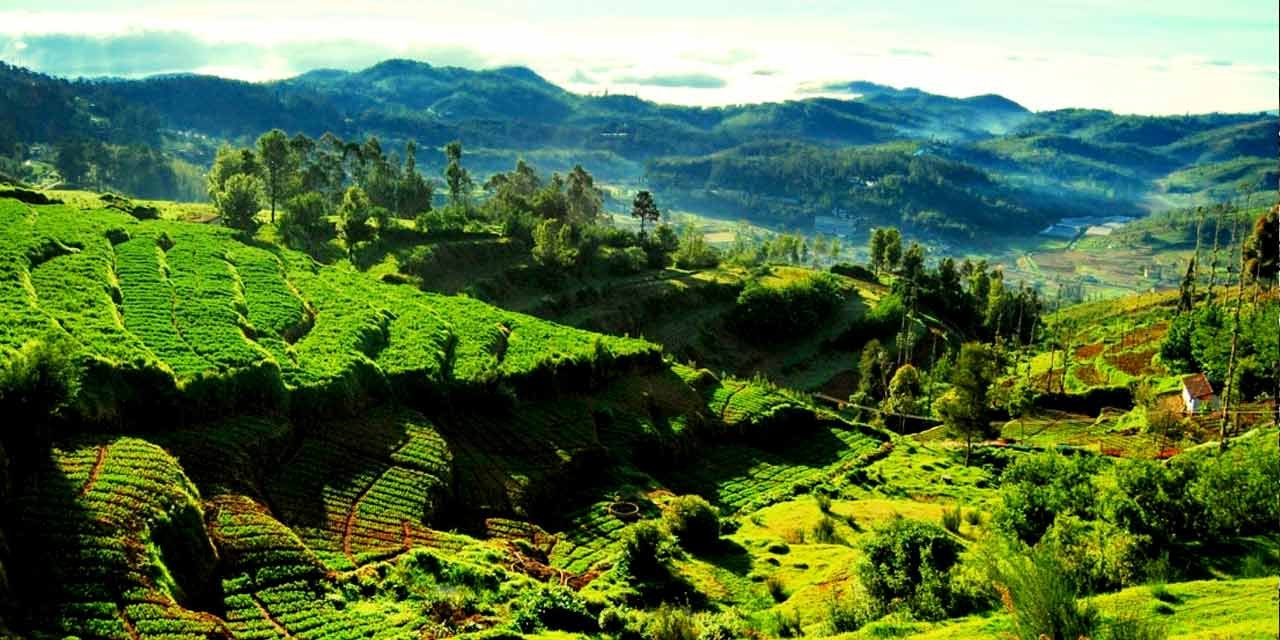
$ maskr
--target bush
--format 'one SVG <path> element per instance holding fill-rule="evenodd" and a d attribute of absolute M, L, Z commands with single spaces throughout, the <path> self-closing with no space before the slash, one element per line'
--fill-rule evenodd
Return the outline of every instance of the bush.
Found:
<path fill-rule="evenodd" d="M 576 632 L 588 632 L 597 629 L 597 620 L 588 612 L 585 602 L 576 592 L 561 586 L 554 586 L 528 591 L 515 603 L 513 621 L 522 632 L 529 633 L 544 629 L 549 629 Z"/>
<path fill-rule="evenodd" d="M 672 607 L 664 604 L 652 614 L 645 630 L 645 636 L 650 640 L 697 640 L 699 635 L 694 619 L 691 613 L 686 609 Z"/>
<path fill-rule="evenodd" d="M 719 520 L 716 511 L 705 499 L 695 495 L 686 495 L 675 498 L 662 515 L 668 530 L 680 543 L 685 548 L 691 550 L 705 550 L 713 547 L 719 541 Z"/>
<path fill-rule="evenodd" d="M 1075 582 L 1088 592 L 1110 590 L 1132 584 L 1143 576 L 1143 554 L 1148 541 L 1106 522 L 1098 520 L 1085 520 L 1069 514 L 1061 514 L 1041 540 L 1041 545 L 1056 557 L 1063 570 L 1069 572 Z"/>
<path fill-rule="evenodd" d="M 1100 464 L 1098 459 L 1086 456 L 1068 457 L 1054 453 L 1045 453 L 1020 459 L 1005 469 L 1001 477 L 1001 502 L 995 510 L 993 521 L 998 529 L 1027 544 L 1035 544 L 1051 526 L 1057 513 L 1070 513 L 1088 518 L 1094 515 L 1096 489 L 1093 484 L 1093 476 Z"/>
<path fill-rule="evenodd" d="M 78 394 L 84 373 L 82 366 L 75 356 L 76 347 L 70 338 L 49 334 L 44 340 L 27 342 L 18 350 L 7 353 L 0 351 L 0 409 L 9 424 L 28 426 L 41 423 L 52 417 L 60 417 L 71 408 Z"/>
<path fill-rule="evenodd" d="M 882 611 L 876 609 L 873 602 L 864 598 L 858 598 L 835 591 L 831 593 L 826 605 L 827 620 L 830 626 L 832 635 L 857 631 L 870 622 L 876 619 L 882 615 Z"/>
<path fill-rule="evenodd" d="M 843 303 L 845 295 L 835 277 L 824 273 L 818 273 L 800 281 L 782 286 L 768 286 L 753 282 L 743 289 L 729 318 L 730 326 L 741 335 L 759 340 L 776 341 L 781 338 L 808 333 L 814 329 Z"/>
<path fill-rule="evenodd" d="M 1140 615 L 1132 613 L 1126 613 L 1107 623 L 1105 632 L 1101 637 L 1107 640 L 1164 640 L 1169 636 L 1166 627 L 1158 621 L 1149 620 Z"/>
<path fill-rule="evenodd" d="M 1098 613 L 1090 604 L 1078 602 L 1079 590 L 1070 573 L 1064 570 L 1052 553 L 1046 550 L 1033 550 L 1027 553 L 1006 555 L 991 568 L 991 579 L 996 583 L 1005 607 L 1013 619 L 1016 635 L 1021 640 L 1039 640 L 1043 635 L 1052 638 L 1072 638 L 1091 637 L 1098 624 Z"/>
<path fill-rule="evenodd" d="M 1280 520 L 1280 452 L 1276 438 L 1273 434 L 1269 436 L 1235 441 L 1235 446 L 1221 455 L 1199 459 L 1197 478 L 1190 484 L 1189 493 L 1202 507 L 1211 531 L 1219 535 L 1250 535 L 1275 531 L 1275 523 Z"/>
<path fill-rule="evenodd" d="M 866 559 L 859 568 L 859 574 L 869 596 L 886 609 L 902 605 L 918 616 L 927 619 L 942 619 L 952 607 L 949 578 L 949 572 L 958 561 L 961 546 L 953 537 L 937 526 L 929 523 L 904 519 L 895 519 L 874 535 L 864 548 Z"/>
<path fill-rule="evenodd" d="M 836 532 L 835 525 L 835 521 L 829 516 L 824 515 L 813 528 L 810 536 L 813 542 L 823 544 L 839 544 L 843 542 Z"/>
<path fill-rule="evenodd" d="M 720 256 L 718 251 L 707 243 L 701 231 L 691 226 L 686 228 L 680 239 L 678 247 L 672 255 L 675 265 L 683 269 L 692 269 L 709 268 L 717 266 L 720 261 Z"/>
<path fill-rule="evenodd" d="M 617 567 L 625 575 L 641 581 L 659 581 L 670 577 L 667 565 L 671 550 L 671 539 L 654 521 L 642 521 L 631 527 L 624 539 L 622 550 Z"/>
<path fill-rule="evenodd" d="M 785 587 L 781 579 L 775 575 L 771 575 L 766 578 L 765 585 L 770 597 L 776 602 L 780 603 L 786 600 L 789 596 Z"/>
<path fill-rule="evenodd" d="M 958 533 L 960 528 L 962 519 L 961 508 L 958 504 L 952 509 L 948 509 L 944 507 L 941 517 L 941 521 L 943 528 L 952 533 Z"/>
<path fill-rule="evenodd" d="M 825 514 L 830 514 L 831 510 L 831 497 L 823 493 L 815 493 L 814 496 L 820 513 Z"/>

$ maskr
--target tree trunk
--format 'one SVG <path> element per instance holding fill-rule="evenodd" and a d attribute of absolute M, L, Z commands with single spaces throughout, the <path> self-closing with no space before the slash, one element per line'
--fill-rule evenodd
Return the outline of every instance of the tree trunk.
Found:
<path fill-rule="evenodd" d="M 1234 389 L 1234 377 L 1239 335 L 1241 327 L 1241 310 L 1244 292 L 1244 255 L 1242 249 L 1240 256 L 1236 298 L 1234 306 L 1231 345 L 1223 398 L 1223 412 L 1220 427 L 1220 450 L 1225 450 L 1227 445 L 1227 429 L 1231 413 L 1230 412 L 1232 396 L 1233 392 L 1238 393 L 1238 389 Z M 1236 226 L 1233 222 L 1232 231 L 1233 245 L 1236 234 Z"/>

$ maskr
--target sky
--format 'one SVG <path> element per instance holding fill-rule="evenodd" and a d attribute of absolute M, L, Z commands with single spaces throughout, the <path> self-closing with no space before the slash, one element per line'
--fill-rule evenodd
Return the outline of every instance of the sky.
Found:
<path fill-rule="evenodd" d="M 532 0 L 449 2 L 398 0 L 223 1 L 151 0 L 0 0 L 0 60 L 57 75 L 139 77 L 158 73 L 197 72 L 257 81 L 288 77 L 317 67 L 357 70 L 393 56 L 477 69 L 522 64 L 575 93 L 625 93 L 661 102 L 711 106 L 831 95 L 824 87 L 857 79 L 957 96 L 999 93 L 1035 110 L 1075 107 L 1104 108 L 1123 113 L 1168 114 L 1272 110 L 1280 100 L 1280 22 L 1277 0 L 1111 0 L 843 0 L 768 2 L 757 0 L 646 0 L 639 2 Z"/>

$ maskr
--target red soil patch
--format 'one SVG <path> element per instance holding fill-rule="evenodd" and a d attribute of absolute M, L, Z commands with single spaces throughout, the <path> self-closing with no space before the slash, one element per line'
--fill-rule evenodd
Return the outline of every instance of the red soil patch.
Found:
<path fill-rule="evenodd" d="M 1104 346 L 1102 343 L 1092 343 L 1094 344 L 1085 345 L 1077 348 L 1075 352 L 1075 358 L 1078 360 L 1091 360 L 1104 350 Z"/>
<path fill-rule="evenodd" d="M 97 457 L 88 477 L 79 492 L 79 496 L 83 497 L 91 491 L 99 475 L 105 459 L 107 451 L 107 446 L 98 446 L 97 453 Z"/>
<path fill-rule="evenodd" d="M 1089 364 L 1077 365 L 1073 367 L 1072 372 L 1074 377 L 1089 387 L 1100 386 L 1104 384 L 1104 380 L 1094 365 Z"/>
<path fill-rule="evenodd" d="M 1137 347 L 1154 342 L 1161 341 L 1167 333 L 1168 329 L 1168 322 L 1161 321 L 1152 325 L 1139 328 L 1122 336 L 1121 342 L 1116 350 L 1122 350 Z"/>
<path fill-rule="evenodd" d="M 1151 367 L 1151 361 L 1157 350 L 1148 350 L 1124 353 L 1117 355 L 1109 355 L 1104 358 L 1107 363 L 1129 375 L 1137 376 L 1149 371 Z"/>

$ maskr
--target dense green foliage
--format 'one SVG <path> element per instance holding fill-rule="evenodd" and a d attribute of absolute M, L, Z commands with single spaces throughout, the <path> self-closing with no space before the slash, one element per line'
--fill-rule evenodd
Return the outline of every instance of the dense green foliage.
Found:
<path fill-rule="evenodd" d="M 950 534 L 933 524 L 896 518 L 865 545 L 866 560 L 858 570 L 868 594 L 882 606 L 888 608 L 900 606 L 925 619 L 940 619 L 957 613 L 952 600 L 949 571 L 957 564 L 962 547 Z"/>
<path fill-rule="evenodd" d="M 801 280 L 778 286 L 755 283 L 748 285 L 740 294 L 730 322 L 736 331 L 753 340 L 770 340 L 785 339 L 813 330 L 843 302 L 848 294 L 833 276 L 818 273 Z"/>

